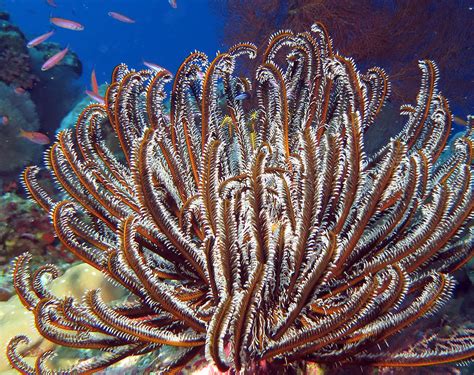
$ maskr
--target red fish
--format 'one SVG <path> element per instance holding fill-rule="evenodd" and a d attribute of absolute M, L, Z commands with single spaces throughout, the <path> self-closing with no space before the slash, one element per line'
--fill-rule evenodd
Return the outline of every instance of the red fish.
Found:
<path fill-rule="evenodd" d="M 47 0 L 48 5 L 52 6 L 53 7 L 57 7 L 57 4 L 53 1 L 55 0 Z"/>
<path fill-rule="evenodd" d="M 91 75 L 91 83 L 92 91 L 94 94 L 98 94 L 98 84 L 96 76 L 95 69 L 93 69 Z"/>
<path fill-rule="evenodd" d="M 19 136 L 24 138 L 32 142 L 37 144 L 44 145 L 48 144 L 51 142 L 49 138 L 44 134 L 39 132 L 31 131 L 26 131 L 22 129 L 20 130 L 20 134 Z"/>
<path fill-rule="evenodd" d="M 113 18 L 121 22 L 128 23 L 135 23 L 135 20 L 124 15 L 116 12 L 111 12 L 113 11 L 109 12 L 108 11 L 108 15 Z"/>
<path fill-rule="evenodd" d="M 66 47 L 66 48 L 60 51 L 51 57 L 42 65 L 41 70 L 45 71 L 50 69 L 56 65 L 65 57 L 68 52 L 68 47 Z"/>
<path fill-rule="evenodd" d="M 161 71 L 165 69 L 154 63 L 146 61 L 143 61 L 143 64 L 149 68 L 156 71 Z"/>
<path fill-rule="evenodd" d="M 453 116 L 453 121 L 455 124 L 463 126 L 467 126 L 468 124 L 469 123 L 460 117 L 458 116 Z"/>
<path fill-rule="evenodd" d="M 5 116 L 1 116 L 0 119 L 0 125 L 8 125 L 9 121 L 9 120 L 8 116 L 4 115 Z"/>
<path fill-rule="evenodd" d="M 54 30 L 50 31 L 37 37 L 28 42 L 27 45 L 28 48 L 31 48 L 38 45 L 46 40 L 54 34 Z"/>
<path fill-rule="evenodd" d="M 21 95 L 25 94 L 26 90 L 23 88 L 19 86 L 15 88 L 14 91 L 17 95 Z"/>
<path fill-rule="evenodd" d="M 143 64 L 148 67 L 148 68 L 157 72 L 164 71 L 168 73 L 169 75 L 173 75 L 168 70 L 154 63 L 146 61 L 143 61 Z"/>
<path fill-rule="evenodd" d="M 169 0 L 169 4 L 170 4 L 172 8 L 176 9 L 177 8 L 177 4 L 176 0 Z"/>
<path fill-rule="evenodd" d="M 51 17 L 50 20 L 51 23 L 59 27 L 75 31 L 80 31 L 84 30 L 84 26 L 81 24 L 75 21 L 70 20 L 56 17 Z"/>
<path fill-rule="evenodd" d="M 103 104 L 105 103 L 104 98 L 97 93 L 87 90 L 84 92 L 92 99 L 96 101 L 101 104 Z"/>
<path fill-rule="evenodd" d="M 95 101 L 96 101 L 101 104 L 104 104 L 104 97 L 102 97 L 99 93 L 99 89 L 95 71 L 93 68 L 91 75 L 91 83 L 92 91 L 86 90 L 85 92 L 89 97 Z"/>

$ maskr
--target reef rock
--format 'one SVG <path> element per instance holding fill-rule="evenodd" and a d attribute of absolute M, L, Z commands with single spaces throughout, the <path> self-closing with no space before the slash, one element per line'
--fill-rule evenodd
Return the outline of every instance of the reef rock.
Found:
<path fill-rule="evenodd" d="M 24 308 L 17 295 L 6 301 L 0 303 L 0 331 L 2 335 L 0 342 L 0 373 L 5 374 L 9 373 L 16 374 L 17 372 L 12 370 L 8 371 L 11 367 L 6 356 L 6 352 L 7 344 L 12 338 L 20 333 L 25 334 L 29 337 L 30 343 L 27 349 L 27 356 L 32 355 L 31 360 L 34 364 L 34 353 L 54 347 L 54 344 L 43 338 L 37 331 L 34 324 L 34 317 L 32 313 Z M 80 264 L 70 268 L 60 277 L 51 282 L 51 290 L 53 294 L 59 297 L 70 296 L 80 299 L 86 290 L 100 288 L 105 298 L 109 301 L 119 298 L 123 296 L 122 290 L 114 286 L 106 280 L 104 274 L 85 264 Z"/>
<path fill-rule="evenodd" d="M 13 87 L 0 82 L 0 117 L 6 117 L 8 122 L 0 125 L 0 141 L 2 145 L 2 156 L 0 159 L 0 174 L 15 172 L 15 173 L 28 164 L 39 159 L 42 147 L 27 140 L 19 136 L 21 129 L 28 131 L 37 131 L 40 126 L 35 104 L 31 99 L 30 94 L 26 92 L 21 94 L 16 93 Z"/>
<path fill-rule="evenodd" d="M 0 19 L 0 80 L 9 84 L 27 89 L 31 89 L 38 79 L 32 72 L 32 67 L 26 44 L 26 40 L 24 35 L 18 27 L 9 22 L 9 17 L 7 13 L 2 13 Z"/>
<path fill-rule="evenodd" d="M 16 256 L 27 250 L 32 254 L 32 261 L 34 265 L 38 265 L 46 263 L 53 263 L 63 270 L 69 267 L 75 259 L 57 240 L 53 233 L 53 229 L 50 222 L 49 216 L 40 209 L 33 202 L 14 193 L 5 193 L 0 196 L 0 301 L 7 301 L 14 293 L 11 277 L 11 268 L 10 261 Z"/>
<path fill-rule="evenodd" d="M 56 43 L 44 43 L 30 50 L 30 55 L 32 62 L 34 74 L 39 77 L 39 81 L 35 86 L 31 92 L 33 101 L 37 104 L 38 112 L 42 130 L 53 134 L 59 126 L 62 119 L 70 110 L 80 97 L 82 91 L 76 80 L 82 75 L 82 64 L 77 55 L 70 50 L 61 63 L 49 70 L 45 71 L 41 71 L 41 67 L 46 60 L 59 51 L 64 48 Z M 54 102 L 54 108 L 50 105 Z"/>
<path fill-rule="evenodd" d="M 96 102 L 89 97 L 90 96 L 84 95 L 76 104 L 70 111 L 62 120 L 60 126 L 57 130 L 57 132 L 74 127 L 79 116 L 86 107 L 91 104 Z M 102 97 L 105 95 L 108 85 L 102 84 L 99 88 L 99 93 Z"/>
<path fill-rule="evenodd" d="M 0 13 L 0 80 L 13 88 L 20 91 L 27 90 L 31 95 L 30 99 L 36 104 L 37 119 L 35 123 L 39 122 L 39 126 L 42 132 L 53 134 L 59 125 L 61 120 L 70 110 L 80 96 L 81 89 L 75 81 L 82 75 L 82 64 L 78 57 L 73 51 L 69 52 L 60 64 L 47 71 L 42 71 L 41 67 L 45 61 L 64 47 L 56 43 L 44 43 L 32 48 L 26 48 L 27 40 L 38 35 L 29 35 L 25 37 L 20 28 L 10 22 L 9 13 Z M 4 99 L 2 93 L 0 93 L 0 100 Z"/>

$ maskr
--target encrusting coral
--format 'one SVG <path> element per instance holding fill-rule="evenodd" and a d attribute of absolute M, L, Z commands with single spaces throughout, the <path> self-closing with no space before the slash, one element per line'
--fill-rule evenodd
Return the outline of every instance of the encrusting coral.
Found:
<path fill-rule="evenodd" d="M 26 250 L 32 255 L 32 262 L 33 268 L 46 263 L 52 263 L 57 265 L 62 269 L 67 267 L 76 260 L 73 255 L 61 244 L 56 239 L 47 214 L 39 207 L 30 200 L 11 192 L 9 193 L 4 193 L 0 195 L 0 301 L 4 301 L 14 294 L 14 290 L 11 281 L 11 267 L 10 263 L 13 258 L 21 254 Z"/>
<path fill-rule="evenodd" d="M 4 14 L 4 18 L 0 20 L 0 81 L 25 89 L 31 89 L 38 79 L 32 72 L 32 66 L 26 45 L 26 41 L 25 37 L 18 27 L 10 23 L 8 15 Z"/>
<path fill-rule="evenodd" d="M 28 254 L 18 256 L 14 265 L 14 285 L 23 304 L 34 313 L 36 327 L 42 335 L 59 345 L 95 351 L 93 355 L 57 372 L 47 368 L 54 351 L 42 352 L 33 366 L 24 360 L 21 350 L 28 339 L 25 335 L 14 336 L 7 348 L 10 364 L 23 373 L 87 373 L 108 367 L 126 357 L 158 351 L 165 345 L 176 349 L 156 365 L 160 371 L 177 371 L 201 353 L 222 372 L 261 373 L 283 367 L 288 373 L 305 361 L 342 365 L 361 364 L 373 366 L 420 366 L 472 359 L 474 352 L 473 330 L 454 327 L 447 336 L 430 333 L 414 342 L 399 339 L 413 323 L 438 311 L 451 297 L 455 282 L 452 273 L 473 257 L 471 229 L 473 216 L 472 167 L 472 122 L 465 134 L 454 142 L 452 156 L 443 163 L 436 162 L 446 146 L 451 127 L 451 115 L 447 101 L 437 88 L 437 68 L 431 60 L 420 61 L 422 81 L 415 105 L 401 107 L 407 119 L 403 130 L 369 158 L 364 154 L 364 133 L 373 123 L 390 90 L 385 71 L 375 67 L 361 75 L 352 61 L 334 52 L 325 28 L 318 24 L 300 35 L 285 30 L 272 36 L 253 81 L 233 75 L 237 57 L 256 57 L 256 46 L 241 42 L 210 62 L 203 53 L 193 52 L 180 66 L 173 81 L 169 71 L 131 71 L 122 64 L 115 69 L 103 105 L 89 105 L 80 116 L 74 130 L 64 130 L 46 155 L 47 169 L 63 194 L 59 200 L 46 192 L 36 178 L 38 167 L 28 167 L 23 178 L 30 195 L 50 214 L 58 239 L 84 262 L 101 271 L 130 294 L 126 301 L 105 303 L 100 290 L 89 290 L 82 299 L 60 298 L 50 293 L 45 277 L 58 277 L 58 270 L 48 264 L 31 273 Z M 103 136 L 112 128 L 122 149 L 114 153 Z M 165 84 L 172 81 L 170 117 L 164 113 Z M 218 88 L 222 83 L 226 97 L 226 108 L 219 107 Z M 258 105 L 252 108 L 251 97 Z"/>
<path fill-rule="evenodd" d="M 31 99 L 36 106 L 36 110 L 42 133 L 53 134 L 59 126 L 61 121 L 80 96 L 82 89 L 75 81 L 82 73 L 82 64 L 75 52 L 70 51 L 61 62 L 51 70 L 42 71 L 41 67 L 45 61 L 65 47 L 55 43 L 42 43 L 32 48 L 27 48 L 27 40 L 19 27 L 11 23 L 7 13 L 0 13 L 0 81 L 8 85 L 20 95 L 26 91 L 30 94 L 26 99 Z M 6 98 L 1 97 L 5 94 L 3 90 L 0 94 L 0 100 L 9 98 L 9 92 Z M 0 111 L 0 126 L 2 126 L 1 119 L 4 114 Z M 12 159 L 13 169 L 17 167 Z"/>
<path fill-rule="evenodd" d="M 24 309 L 22 304 L 16 295 L 7 301 L 0 301 L 0 330 L 1 334 L 0 347 L 0 373 L 4 374 L 10 367 L 6 354 L 6 348 L 9 340 L 15 336 L 20 330 L 27 334 L 31 340 L 29 361 L 33 363 L 35 359 L 33 355 L 34 351 L 50 349 L 54 347 L 54 343 L 50 342 L 39 334 L 34 327 L 34 315 L 30 312 Z M 106 280 L 105 275 L 86 264 L 79 264 L 68 269 L 64 274 L 53 281 L 49 286 L 52 293 L 59 298 L 69 297 L 80 298 L 87 290 L 98 288 L 102 290 L 107 301 L 115 300 L 122 297 L 121 291 L 113 286 Z"/>
<path fill-rule="evenodd" d="M 41 146 L 20 137 L 20 130 L 31 131 L 37 131 L 40 125 L 39 123 L 35 105 L 31 99 L 29 92 L 20 93 L 15 92 L 14 87 L 9 86 L 4 83 L 0 82 L 0 118 L 6 116 L 8 122 L 0 125 L 0 139 L 1 145 L 0 170 L 0 174 L 7 173 L 17 172 L 27 165 L 38 160 L 38 156 L 41 151 Z"/>

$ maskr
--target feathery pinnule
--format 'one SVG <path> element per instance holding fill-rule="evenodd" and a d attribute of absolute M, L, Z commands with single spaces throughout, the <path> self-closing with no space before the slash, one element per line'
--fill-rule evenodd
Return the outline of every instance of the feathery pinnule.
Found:
<path fill-rule="evenodd" d="M 60 200 L 47 194 L 36 179 L 37 167 L 26 168 L 23 180 L 32 197 L 49 213 L 59 240 L 80 259 L 103 272 L 132 295 L 126 302 L 104 303 L 99 290 L 88 291 L 82 301 L 50 295 L 42 274 L 58 275 L 51 265 L 30 274 L 28 254 L 16 258 L 14 284 L 23 304 L 34 312 L 38 331 L 54 343 L 79 349 L 101 349 L 100 355 L 80 361 L 63 371 L 85 373 L 101 369 L 130 356 L 159 350 L 164 344 L 176 347 L 174 355 L 159 364 L 161 371 L 176 371 L 202 353 L 221 370 L 256 371 L 260 366 L 285 365 L 304 361 L 381 366 L 419 366 L 471 359 L 474 353 L 473 332 L 454 329 L 450 338 L 430 336 L 403 349 L 386 346 L 397 333 L 421 318 L 435 313 L 450 298 L 454 285 L 453 273 L 473 256 L 473 243 L 469 233 L 473 218 L 472 159 L 472 127 L 454 143 L 451 157 L 442 163 L 437 160 L 446 147 L 452 121 L 447 102 L 437 87 L 437 69 L 432 61 L 420 61 L 422 81 L 416 104 L 402 107 L 407 119 L 404 129 L 370 158 L 364 152 L 364 133 L 372 126 L 390 90 L 385 71 L 375 67 L 360 75 L 352 60 L 336 54 L 324 26 L 317 24 L 309 32 L 295 34 L 290 31 L 277 32 L 269 42 L 253 81 L 233 75 L 237 58 L 256 58 L 256 47 L 249 43 L 239 44 L 210 61 L 203 53 L 193 52 L 178 69 L 174 79 L 167 70 L 132 71 L 120 64 L 115 70 L 103 104 L 89 105 L 78 119 L 75 129 L 63 131 L 46 155 L 47 169 L 62 194 Z M 46 371 L 51 352 L 42 353 L 33 367 L 22 358 L 20 346 L 28 340 L 19 335 L 9 343 L 8 355 L 13 367 L 26 374 Z M 169 117 L 164 105 L 166 83 L 172 83 Z M 251 99 L 237 100 L 236 95 L 252 90 Z"/>

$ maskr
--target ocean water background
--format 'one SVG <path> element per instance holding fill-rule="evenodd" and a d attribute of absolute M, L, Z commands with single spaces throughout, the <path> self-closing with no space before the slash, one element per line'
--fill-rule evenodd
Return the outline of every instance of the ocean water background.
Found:
<path fill-rule="evenodd" d="M 51 7 L 46 0 L 0 0 L 0 9 L 10 13 L 11 21 L 19 26 L 29 39 L 47 32 L 53 28 L 49 21 L 50 16 L 74 20 L 84 25 L 84 30 L 79 32 L 53 27 L 57 31 L 48 41 L 59 43 L 77 53 L 83 65 L 83 74 L 79 82 L 85 85 L 89 84 L 91 70 L 95 68 L 99 84 L 108 81 L 113 68 L 120 63 L 124 63 L 136 69 L 143 69 L 143 60 L 150 61 L 162 66 L 173 72 L 190 52 L 197 49 L 212 56 L 224 46 L 218 39 L 223 26 L 223 19 L 209 5 L 208 0 L 191 0 L 177 1 L 177 9 L 172 8 L 167 0 L 155 0 L 151 1 L 137 0 L 56 0 L 57 7 Z M 121 13 L 135 20 L 134 24 L 123 23 L 107 15 L 111 11 Z"/>
<path fill-rule="evenodd" d="M 240 14 L 235 15 L 232 7 L 238 6 L 239 1 L 213 0 L 178 0 L 176 9 L 172 8 L 167 0 L 55 0 L 56 7 L 51 7 L 46 0 L 0 0 L 0 9 L 10 13 L 11 21 L 20 27 L 29 40 L 54 28 L 57 32 L 48 41 L 67 46 L 77 54 L 83 65 L 83 74 L 77 82 L 85 87 L 90 84 L 90 72 L 95 69 L 99 83 L 108 82 L 113 68 L 120 63 L 124 63 L 135 69 L 143 68 L 143 60 L 151 61 L 174 72 L 190 51 L 199 50 L 211 57 L 218 51 L 230 47 L 225 43 L 234 28 L 239 36 L 243 34 L 239 20 Z M 448 0 L 449 5 L 459 10 L 466 16 L 461 19 L 451 19 L 448 8 L 444 17 L 442 4 L 447 0 L 439 2 L 432 0 L 433 8 L 437 4 L 447 25 L 451 24 L 469 30 L 473 27 L 467 23 L 474 15 L 474 2 L 467 0 Z M 255 15 L 262 13 L 258 4 L 272 3 L 268 22 L 275 32 L 285 26 L 284 21 L 292 11 L 287 0 L 264 1 L 255 2 Z M 54 27 L 48 22 L 51 16 L 65 18 L 77 21 L 84 25 L 85 29 L 79 32 Z M 462 55 L 451 56 L 457 61 L 457 66 L 468 72 L 474 55 L 474 48 L 464 41 L 458 41 L 468 46 Z M 465 81 L 459 89 L 468 100 L 473 99 L 474 81 L 474 73 L 466 74 Z M 390 78 L 390 69 L 391 59 L 368 61 L 356 61 L 359 67 L 365 69 L 375 65 L 387 69 Z M 394 0 L 375 0 L 371 3 L 374 8 L 383 7 L 395 10 L 402 2 Z M 471 113 L 472 109 L 451 100 L 450 105 L 454 114 L 464 117 Z M 134 24 L 121 23 L 107 15 L 111 11 L 121 13 L 135 20 Z M 450 80 L 449 71 L 441 71 L 441 89 L 444 83 Z M 436 43 L 438 30 L 432 29 L 429 43 Z M 238 41 L 258 42 L 244 36 Z M 242 1 L 241 4 L 252 7 L 252 1 Z M 296 2 L 302 9 L 306 5 L 305 1 Z M 420 22 L 424 22 L 425 14 L 419 14 Z M 314 13 L 314 21 L 319 21 L 318 14 Z M 423 3 L 429 4 L 430 0 L 424 0 Z M 473 34 L 468 32 L 460 37 Z M 409 27 L 409 25 L 399 25 L 399 27 Z M 414 56 L 419 59 L 425 56 Z M 407 62 L 408 67 L 413 62 Z M 369 51 L 371 46 L 367 45 Z"/>

